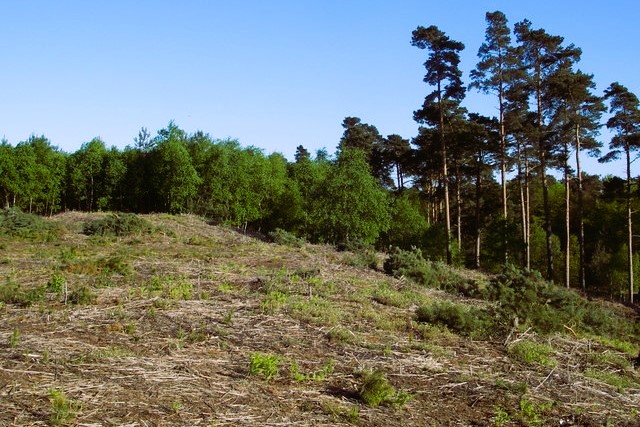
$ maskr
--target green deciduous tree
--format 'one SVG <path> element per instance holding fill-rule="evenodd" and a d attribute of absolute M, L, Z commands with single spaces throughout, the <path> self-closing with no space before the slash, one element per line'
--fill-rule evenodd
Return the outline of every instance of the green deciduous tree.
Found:
<path fill-rule="evenodd" d="M 152 183 L 155 196 L 155 209 L 161 211 L 175 213 L 185 212 L 191 210 L 193 200 L 196 195 L 201 179 L 192 163 L 191 157 L 186 146 L 186 133 L 170 122 L 168 127 L 159 131 L 152 151 L 151 168 Z"/>
<path fill-rule="evenodd" d="M 323 240 L 334 243 L 359 242 L 370 244 L 375 242 L 380 233 L 388 229 L 390 220 L 388 195 L 378 184 L 372 175 L 364 154 L 359 150 L 342 150 L 336 162 L 332 167 L 315 197 L 313 208 L 310 214 L 312 226 L 317 237 Z"/>
<path fill-rule="evenodd" d="M 95 138 L 90 141 L 83 144 L 79 150 L 72 154 L 69 160 L 67 170 L 67 182 L 68 192 L 72 200 L 75 201 L 74 207 L 92 212 L 96 207 L 96 192 L 98 185 L 98 181 L 103 172 L 103 163 L 107 150 L 104 142 L 99 138 Z"/>

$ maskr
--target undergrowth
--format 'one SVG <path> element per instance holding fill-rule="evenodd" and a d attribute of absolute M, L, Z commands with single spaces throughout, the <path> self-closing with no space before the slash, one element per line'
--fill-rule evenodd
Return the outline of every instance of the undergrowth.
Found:
<path fill-rule="evenodd" d="M 0 235 L 4 235 L 31 240 L 54 241 L 59 237 L 62 231 L 62 227 L 58 224 L 45 221 L 39 216 L 23 212 L 17 208 L 5 208 L 0 211 Z"/>
<path fill-rule="evenodd" d="M 99 219 L 92 220 L 86 223 L 83 228 L 83 233 L 87 235 L 108 236 L 114 236 L 119 237 L 143 234 L 151 233 L 153 228 L 150 222 L 145 219 L 134 214 L 126 213 L 114 213 Z"/>
<path fill-rule="evenodd" d="M 397 390 L 389 381 L 384 373 L 378 369 L 374 371 L 365 371 L 360 374 L 362 381 L 358 391 L 363 402 L 372 407 L 375 407 L 383 405 L 395 408 L 399 408 L 405 405 L 412 397 L 409 393 L 403 390 Z"/>
<path fill-rule="evenodd" d="M 487 281 L 467 278 L 440 263 L 426 260 L 419 249 L 408 251 L 397 248 L 393 248 L 384 264 L 385 272 L 396 277 L 403 277 L 411 280 L 419 285 L 438 288 L 454 294 L 494 302 L 495 307 L 493 315 L 495 331 L 506 335 L 515 324 L 523 325 L 541 334 L 561 333 L 568 331 L 584 334 L 597 335 L 613 340 L 638 344 L 640 335 L 640 324 L 617 310 L 607 307 L 600 303 L 588 300 L 575 291 L 547 282 L 537 271 L 523 271 L 512 265 L 506 266 L 502 274 L 496 275 Z M 426 322 L 443 324 L 455 331 L 464 335 L 477 328 L 471 321 L 467 321 L 463 310 L 446 304 L 441 306 L 422 307 L 417 314 Z M 479 312 L 478 320 L 487 321 L 487 313 Z"/>
<path fill-rule="evenodd" d="M 492 327 L 493 322 L 488 312 L 484 310 L 460 304 L 451 303 L 446 302 L 437 302 L 419 307 L 416 311 L 416 317 L 419 322 L 445 326 L 450 330 L 461 335 L 477 337 L 486 335 Z"/>

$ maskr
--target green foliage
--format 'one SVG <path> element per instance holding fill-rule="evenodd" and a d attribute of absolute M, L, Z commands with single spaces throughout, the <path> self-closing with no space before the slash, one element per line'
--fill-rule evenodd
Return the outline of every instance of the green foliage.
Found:
<path fill-rule="evenodd" d="M 348 265 L 355 267 L 366 268 L 377 270 L 378 266 L 378 256 L 374 248 L 370 245 L 358 244 L 354 244 L 354 242 L 346 242 L 345 250 L 351 251 L 344 256 L 344 262 Z"/>
<path fill-rule="evenodd" d="M 627 369 L 631 367 L 631 362 L 625 357 L 615 353 L 609 352 L 592 352 L 587 355 L 587 359 L 590 363 L 601 366 L 610 367 L 623 370 Z"/>
<path fill-rule="evenodd" d="M 419 322 L 445 326 L 450 330 L 461 335 L 470 336 L 481 336 L 487 334 L 493 323 L 489 314 L 484 310 L 460 304 L 456 304 L 448 302 L 436 302 L 430 305 L 426 305 L 419 307 L 416 311 L 416 317 Z"/>
<path fill-rule="evenodd" d="M 473 279 L 466 278 L 439 261 L 429 261 L 424 258 L 420 249 L 414 248 L 410 250 L 404 250 L 397 247 L 393 247 L 384 263 L 383 267 L 385 272 L 396 277 L 404 277 L 410 279 L 418 284 L 429 287 L 436 287 L 454 294 L 459 294 L 470 297 L 481 298 L 486 289 L 486 283 L 479 282 Z"/>
<path fill-rule="evenodd" d="M 342 314 L 331 301 L 315 295 L 309 298 L 295 298 L 291 303 L 289 309 L 292 317 L 317 325 L 333 325 L 338 323 Z"/>
<path fill-rule="evenodd" d="M 620 393 L 621 393 L 630 388 L 637 388 L 640 384 L 625 375 L 614 372 L 611 372 L 599 369 L 591 368 L 587 368 L 584 373 L 586 377 L 594 379 L 605 383 L 615 388 Z"/>
<path fill-rule="evenodd" d="M 81 409 L 81 405 L 79 402 L 69 399 L 63 391 L 56 389 L 50 389 L 48 392 L 52 413 L 49 419 L 49 421 L 52 426 L 67 426 L 72 424 L 74 419 Z"/>
<path fill-rule="evenodd" d="M 523 340 L 512 343 L 507 349 L 509 356 L 519 361 L 530 365 L 537 364 L 548 367 L 552 367 L 556 366 L 557 362 L 552 356 L 554 352 L 553 348 L 547 345 L 528 340 Z"/>
<path fill-rule="evenodd" d="M 372 299 L 377 302 L 383 305 L 391 306 L 396 307 L 406 307 L 414 302 L 412 293 L 403 292 L 395 290 L 385 285 L 381 285 L 373 292 Z"/>
<path fill-rule="evenodd" d="M 202 180 L 194 167 L 180 130 L 171 123 L 165 135 L 159 132 L 155 149 L 151 153 L 152 158 L 151 163 L 152 185 L 155 196 L 154 201 L 156 209 L 166 212 L 179 213 L 188 211 Z"/>
<path fill-rule="evenodd" d="M 544 425 L 543 415 L 549 411 L 553 407 L 554 403 L 552 402 L 546 402 L 539 404 L 534 403 L 527 399 L 524 398 L 519 401 L 521 418 L 526 426 L 540 426 Z"/>
<path fill-rule="evenodd" d="M 397 247 L 393 247 L 383 265 L 384 271 L 388 274 L 398 277 L 405 277 L 410 279 L 421 285 L 428 286 L 437 286 L 437 277 L 429 262 L 425 260 L 420 249 L 414 248 L 411 250 L 404 250 Z"/>
<path fill-rule="evenodd" d="M 509 414 L 506 410 L 499 406 L 495 406 L 494 408 L 494 412 L 493 421 L 496 427 L 500 427 L 504 425 L 510 421 L 511 420 L 511 416 Z"/>
<path fill-rule="evenodd" d="M 368 405 L 374 407 L 382 405 L 390 406 L 394 408 L 399 408 L 403 406 L 413 397 L 405 391 L 401 390 L 396 390 L 394 386 L 390 383 L 383 371 L 376 370 L 374 371 L 365 371 L 361 373 L 361 384 L 358 391 L 361 399 Z"/>
<path fill-rule="evenodd" d="M 205 160 L 198 167 L 198 172 L 203 180 L 198 192 L 203 201 L 200 207 L 201 212 L 219 222 L 226 222 L 236 226 L 244 226 L 264 220 L 268 228 L 288 227 L 296 223 L 296 218 L 287 218 L 283 221 L 278 221 L 278 215 L 285 214 L 300 215 L 297 209 L 299 202 L 296 187 L 288 181 L 286 160 L 280 155 L 265 156 L 262 151 L 254 147 L 241 148 L 237 141 L 228 140 L 210 144 L 203 151 L 202 156 Z"/>
<path fill-rule="evenodd" d="M 34 213 L 50 215 L 59 210 L 60 206 L 60 197 L 62 192 L 66 158 L 65 154 L 55 147 L 43 136 L 32 135 L 27 141 L 22 141 L 14 149 L 4 139 L 0 144 L 0 195 L 7 206 L 12 199 L 14 207 Z"/>
<path fill-rule="evenodd" d="M 110 236 L 115 236 L 120 237 L 150 233 L 153 228 L 150 222 L 143 218 L 137 215 L 128 213 L 115 213 L 107 215 L 103 218 L 90 221 L 85 224 L 82 231 L 87 235 Z"/>
<path fill-rule="evenodd" d="M 390 206 L 391 218 L 390 227 L 383 235 L 382 240 L 386 247 L 391 246 L 398 247 L 405 250 L 410 250 L 412 246 L 421 244 L 429 227 L 425 215 L 420 208 L 418 195 L 404 191 L 402 194 L 393 198 Z"/>
<path fill-rule="evenodd" d="M 178 276 L 153 276 L 143 287 L 140 291 L 146 295 L 152 297 L 157 296 L 161 296 L 170 300 L 190 300 L 193 296 L 193 285 L 182 277 Z"/>
<path fill-rule="evenodd" d="M 349 330 L 343 327 L 337 326 L 332 328 L 328 331 L 326 335 L 329 341 L 333 343 L 349 343 L 355 341 L 355 334 Z"/>
<path fill-rule="evenodd" d="M 275 243 L 281 245 L 299 248 L 303 246 L 304 242 L 304 239 L 299 238 L 294 234 L 285 230 L 277 228 L 268 234 L 269 238 Z"/>
<path fill-rule="evenodd" d="M 55 272 L 51 277 L 46 286 L 47 291 L 52 293 L 61 294 L 64 290 L 66 282 L 66 278 L 62 275 Z"/>
<path fill-rule="evenodd" d="M 39 216 L 23 212 L 17 208 L 8 208 L 0 210 L 0 235 L 4 235 L 32 240 L 43 240 L 50 241 L 58 237 L 61 232 L 60 227 L 52 223 L 45 221 Z"/>
<path fill-rule="evenodd" d="M 605 307 L 597 302 L 589 302 L 574 291 L 555 285 L 542 279 L 539 273 L 521 271 L 509 265 L 502 275 L 494 276 L 484 296 L 490 300 L 498 301 L 498 314 L 502 322 L 503 327 L 508 328 L 512 325 L 514 319 L 531 327 L 536 331 L 543 334 L 566 331 L 566 327 L 576 327 L 590 333 L 628 340 L 636 339 L 639 326 L 625 316 Z"/>
<path fill-rule="evenodd" d="M 188 300 L 192 298 L 193 289 L 193 285 L 186 281 L 179 281 L 175 283 L 172 283 L 164 289 L 164 295 L 168 298 L 174 300 Z"/>
<path fill-rule="evenodd" d="M 19 283 L 10 278 L 8 276 L 4 283 L 0 285 L 0 302 L 18 305 L 18 306 L 27 307 L 37 302 L 43 301 L 46 293 L 46 285 L 28 289 L 24 289 Z"/>
<path fill-rule="evenodd" d="M 68 295 L 68 302 L 75 305 L 83 305 L 92 304 L 96 302 L 97 296 L 89 287 L 85 286 L 81 286 L 72 292 Z"/>
<path fill-rule="evenodd" d="M 261 376 L 264 380 L 269 381 L 278 375 L 281 358 L 275 354 L 255 352 L 250 355 L 249 368 L 249 374 L 252 375 Z"/>
<path fill-rule="evenodd" d="M 322 402 L 322 409 L 327 413 L 335 418 L 345 420 L 350 423 L 356 424 L 360 417 L 359 410 L 358 406 L 345 405 L 332 402 L 327 400 L 326 400 Z"/>
<path fill-rule="evenodd" d="M 289 295 L 278 290 L 270 290 L 265 296 L 261 304 L 261 310 L 263 313 L 272 314 L 276 312 L 279 308 L 286 304 L 289 300 Z"/>
<path fill-rule="evenodd" d="M 389 227 L 390 219 L 387 194 L 380 188 L 375 179 L 370 173 L 369 166 L 359 150 L 345 150 L 341 154 L 339 159 L 318 189 L 310 214 L 311 226 L 317 240 L 322 239 L 332 243 L 344 243 L 351 240 L 371 244 L 375 242 L 379 235 Z"/>
<path fill-rule="evenodd" d="M 127 276 L 133 273 L 129 258 L 123 255 L 115 255 L 107 258 L 102 262 L 102 268 L 105 273 L 114 273 L 119 274 L 123 276 Z"/>
<path fill-rule="evenodd" d="M 8 343 L 11 348 L 13 348 L 17 347 L 20 341 L 21 337 L 21 333 L 19 329 L 18 328 L 14 328 L 8 339 Z"/>
<path fill-rule="evenodd" d="M 289 367 L 290 373 L 293 379 L 298 382 L 313 381 L 324 381 L 333 373 L 334 367 L 334 361 L 330 358 L 319 370 L 311 372 L 305 373 L 302 372 L 299 365 L 296 361 L 291 362 Z"/>

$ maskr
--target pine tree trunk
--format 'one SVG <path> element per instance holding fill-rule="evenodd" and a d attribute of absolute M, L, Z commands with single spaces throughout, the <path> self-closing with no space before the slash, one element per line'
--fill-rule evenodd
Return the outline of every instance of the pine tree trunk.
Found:
<path fill-rule="evenodd" d="M 546 279 L 552 282 L 554 281 L 554 262 L 552 241 L 551 212 L 550 208 L 548 186 L 546 174 L 546 161 L 544 158 L 544 154 L 541 153 L 541 160 L 543 160 L 540 165 L 541 169 L 541 181 L 543 193 L 544 216 L 545 236 L 546 248 L 547 268 Z"/>
<path fill-rule="evenodd" d="M 525 170 L 524 174 L 525 186 L 525 222 L 526 226 L 525 237 L 525 261 L 526 269 L 529 270 L 531 269 L 531 248 L 530 244 L 531 228 L 531 221 L 530 198 L 529 171 L 529 163 L 528 154 L 525 148 Z"/>
<path fill-rule="evenodd" d="M 579 124 L 576 127 L 576 171 L 578 182 L 578 205 L 579 227 L 578 233 L 579 255 L 579 285 L 583 291 L 586 291 L 585 266 L 586 262 L 585 254 L 584 239 L 584 200 L 582 175 L 580 159 L 581 143 L 579 135 Z"/>
<path fill-rule="evenodd" d="M 461 200 L 460 175 L 459 166 L 456 162 L 455 168 L 456 178 L 456 210 L 457 238 L 457 244 L 458 254 L 461 250 L 462 232 L 462 215 Z"/>
<path fill-rule="evenodd" d="M 542 84 L 540 70 L 537 70 L 537 90 L 536 88 L 537 102 L 538 147 L 538 153 L 540 164 L 540 174 L 543 193 L 544 218 L 547 266 L 547 280 L 553 282 L 554 263 L 552 241 L 551 212 L 549 202 L 548 185 L 546 175 L 547 159 L 546 146 L 543 134 L 543 119 L 542 96 Z"/>
<path fill-rule="evenodd" d="M 500 160 L 501 180 L 503 220 L 504 220 L 503 247 L 504 252 L 503 257 L 504 262 L 507 263 L 509 256 L 507 246 L 507 217 L 508 213 L 507 204 L 506 166 L 506 135 L 504 119 L 504 103 L 503 86 L 500 84 L 498 96 L 499 100 L 500 144 Z"/>
<path fill-rule="evenodd" d="M 442 108 L 442 99 L 441 84 L 439 80 L 437 87 L 438 95 L 439 120 L 441 151 L 443 187 L 444 191 L 444 203 L 446 231 L 446 257 L 448 266 L 452 264 L 451 237 L 451 220 L 450 211 L 449 188 L 448 181 L 449 179 L 447 165 L 447 157 L 444 126 L 444 112 Z"/>
<path fill-rule="evenodd" d="M 633 244 L 632 221 L 631 198 L 632 195 L 631 190 L 631 168 L 630 147 L 628 145 L 625 147 L 626 155 L 627 176 L 626 191 L 627 224 L 628 230 L 628 274 L 629 296 L 629 301 L 632 305 L 634 302 L 634 288 L 633 265 Z"/>
<path fill-rule="evenodd" d="M 476 269 L 479 269 L 481 265 L 481 231 L 480 233 L 481 228 L 480 224 L 481 220 L 480 210 L 481 198 L 481 178 L 480 167 L 476 175 L 475 196 L 475 256 L 475 260 L 474 265 Z"/>
<path fill-rule="evenodd" d="M 565 191 L 565 265 L 564 278 L 566 288 L 570 288 L 570 212 L 570 178 L 568 158 L 569 156 L 569 150 L 568 143 L 565 141 L 565 165 L 564 169 Z"/>
<path fill-rule="evenodd" d="M 504 219 L 507 219 L 508 212 L 507 205 L 507 196 L 506 173 L 506 136 L 504 120 L 504 112 L 503 89 L 501 84 L 499 91 L 499 99 L 500 143 L 500 161 L 502 196 L 502 206 Z M 505 255 L 506 257 L 506 250 Z"/>
<path fill-rule="evenodd" d="M 520 155 L 518 152 L 518 183 L 520 199 L 520 207 L 522 234 L 523 247 L 522 256 L 522 262 L 526 267 L 526 243 L 527 239 L 526 230 L 526 205 L 524 193 L 524 179 L 522 173 L 522 169 Z"/>

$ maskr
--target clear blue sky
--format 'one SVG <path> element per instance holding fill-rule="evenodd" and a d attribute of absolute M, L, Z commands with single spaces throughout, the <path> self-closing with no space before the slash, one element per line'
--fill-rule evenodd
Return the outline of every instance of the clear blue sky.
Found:
<path fill-rule="evenodd" d="M 34 134 L 43 134 L 59 147 L 70 153 L 97 135 L 109 145 L 126 147 L 144 125 L 154 134 L 171 120 L 190 133 L 200 129 L 218 138 L 234 137 L 244 146 L 254 145 L 268 152 L 278 151 L 290 158 L 299 143 L 312 151 L 324 147 L 333 152 L 342 133 L 341 122 L 345 116 L 356 116 L 377 127 L 383 135 L 394 133 L 410 138 L 418 132 L 411 115 L 431 89 L 422 82 L 425 53 L 410 45 L 411 32 L 418 26 L 436 25 L 452 38 L 466 43 L 461 65 L 466 83 L 477 61 L 476 53 L 484 38 L 486 11 L 502 10 L 512 24 L 525 18 L 584 50 L 579 69 L 595 75 L 600 93 L 614 80 L 640 95 L 638 43 L 640 39 L 640 4 L 633 0 L 437 1 L 318 0 L 222 1 L 208 0 L 160 1 L 140 0 L 80 1 L 5 0 L 0 3 L 2 23 L 0 85 L 0 134 L 14 144 Z M 495 100 L 471 91 L 464 104 L 471 111 L 495 115 Z M 599 166 L 591 160 L 586 166 L 587 172 L 623 174 L 621 163 Z"/>

